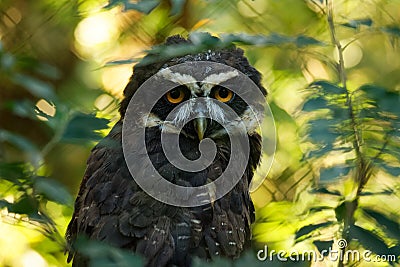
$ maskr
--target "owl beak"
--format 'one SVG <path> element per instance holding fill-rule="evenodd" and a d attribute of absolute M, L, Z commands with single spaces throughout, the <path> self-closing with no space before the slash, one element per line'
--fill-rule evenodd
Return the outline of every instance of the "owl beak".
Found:
<path fill-rule="evenodd" d="M 198 135 L 198 137 L 200 141 L 204 138 L 204 134 L 206 130 L 207 126 L 207 119 L 205 117 L 195 118 L 194 123 L 195 129 Z"/>

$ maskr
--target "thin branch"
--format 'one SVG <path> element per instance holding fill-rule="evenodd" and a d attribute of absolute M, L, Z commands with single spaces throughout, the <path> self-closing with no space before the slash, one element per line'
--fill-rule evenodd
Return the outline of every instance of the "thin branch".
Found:
<path fill-rule="evenodd" d="M 343 226 L 341 229 L 341 237 L 345 239 L 349 245 L 351 238 L 349 232 L 350 226 L 354 223 L 355 219 L 354 215 L 356 210 L 358 207 L 359 197 L 362 190 L 368 179 L 371 174 L 370 170 L 370 166 L 365 160 L 362 154 L 360 135 L 358 129 L 358 124 L 355 115 L 352 100 L 352 96 L 347 87 L 347 77 L 345 69 L 343 52 L 346 47 L 343 47 L 336 35 L 333 10 L 333 0 L 325 0 L 327 11 L 327 19 L 331 36 L 331 39 L 333 44 L 337 50 L 339 58 L 339 61 L 337 65 L 337 70 L 339 74 L 340 82 L 341 83 L 346 95 L 346 105 L 347 105 L 353 133 L 354 137 L 353 145 L 356 155 L 357 162 L 356 173 L 353 181 L 357 184 L 357 193 L 355 197 L 352 201 L 345 201 L 345 216 L 343 220 Z M 342 267 L 345 265 L 342 258 L 338 263 L 338 267 Z M 345 247 L 340 250 L 343 255 L 347 249 Z"/>
<path fill-rule="evenodd" d="M 336 32 L 334 23 L 333 6 L 333 0 L 326 0 L 327 12 L 327 18 L 331 36 L 332 42 L 336 48 L 338 53 L 339 58 L 339 62 L 337 67 L 339 74 L 340 81 L 345 92 L 346 96 L 346 100 L 348 108 L 349 114 L 353 128 L 353 132 L 355 139 L 353 143 L 354 148 L 357 156 L 357 158 L 360 162 L 360 168 L 363 168 L 365 165 L 365 161 L 362 155 L 361 150 L 361 143 L 358 129 L 357 128 L 357 124 L 352 103 L 352 98 L 350 93 L 347 87 L 347 77 L 345 69 L 343 52 L 344 48 L 336 36 Z M 363 185 L 365 184 L 362 178 L 357 175 L 356 181 Z"/>
<path fill-rule="evenodd" d="M 339 57 L 339 61 L 338 70 L 340 78 L 340 82 L 342 83 L 343 89 L 345 89 L 347 98 L 349 94 L 347 88 L 347 79 L 345 71 L 344 62 L 343 52 L 343 48 L 339 40 L 338 39 L 337 40 L 335 27 L 333 19 L 333 0 L 326 0 L 327 12 L 327 19 L 329 27 L 332 42 L 336 48 L 338 52 Z"/>
<path fill-rule="evenodd" d="M 326 13 L 323 7 L 321 7 L 321 5 L 317 2 L 315 1 L 317 0 L 310 0 L 311 3 L 316 7 L 318 7 L 316 8 L 320 10 L 319 11 L 324 15 L 326 15 Z"/>

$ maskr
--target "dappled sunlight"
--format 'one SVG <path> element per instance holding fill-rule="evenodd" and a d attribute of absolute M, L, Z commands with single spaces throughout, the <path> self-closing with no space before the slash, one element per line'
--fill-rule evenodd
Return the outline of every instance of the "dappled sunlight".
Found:
<path fill-rule="evenodd" d="M 345 46 L 345 49 L 343 53 L 344 60 L 344 64 L 345 68 L 350 68 L 354 67 L 359 64 L 362 59 L 363 55 L 363 52 L 359 42 L 351 40 L 343 40 L 341 44 Z M 339 62 L 339 58 L 338 54 L 337 49 L 335 49 L 333 54 L 336 61 Z"/>
<path fill-rule="evenodd" d="M 53 105 L 52 105 L 45 100 L 44 99 L 40 99 L 36 104 L 36 107 L 47 116 L 54 117 L 56 112 L 56 107 Z M 38 119 L 45 121 L 48 120 L 47 118 L 41 115 L 36 115 Z"/>
<path fill-rule="evenodd" d="M 104 53 L 109 49 L 116 45 L 119 32 L 118 27 L 118 21 L 116 18 L 116 12 L 106 11 L 108 12 L 99 12 L 89 16 L 81 21 L 77 26 L 75 30 L 74 35 L 77 43 L 75 43 L 77 51 L 82 58 L 92 59 L 100 63 L 103 55 L 104 58 Z"/>
<path fill-rule="evenodd" d="M 276 80 L 271 93 L 271 97 L 277 105 L 283 109 L 290 114 L 292 114 L 297 111 L 302 102 L 303 97 L 305 97 L 298 93 L 306 88 L 306 80 L 302 77 L 287 77 L 284 72 L 279 74 L 279 79 Z"/>
<path fill-rule="evenodd" d="M 254 1 L 242 0 L 237 3 L 237 9 L 241 15 L 242 15 L 246 17 L 253 18 L 258 17 L 267 10 L 268 5 L 268 1 Z"/>
<path fill-rule="evenodd" d="M 326 66 L 321 62 L 318 60 L 311 58 L 306 61 L 305 67 L 303 69 L 303 74 L 306 79 L 308 83 L 310 83 L 315 80 L 321 79 L 325 80 L 329 80 L 330 76 L 326 69 Z"/>
<path fill-rule="evenodd" d="M 4 23 L 9 27 L 14 27 L 21 21 L 22 17 L 21 13 L 17 8 L 13 7 L 11 7 L 4 13 L 3 18 Z"/>
<path fill-rule="evenodd" d="M 0 240 L 0 265 L 5 266 L 25 267 L 28 266 L 26 260 L 23 259 L 24 255 L 28 255 L 29 252 L 33 252 L 29 248 L 31 242 L 38 242 L 43 238 L 40 233 L 32 229 L 26 229 L 23 225 L 19 225 L 15 226 L 12 224 L 7 223 L 7 216 L 13 216 L 2 212 L 0 218 L 2 221 L 0 224 L 0 234 L 2 237 Z M 46 265 L 37 265 L 40 266 L 48 266 Z M 39 256 L 43 263 L 43 259 Z M 34 252 L 36 257 L 38 255 Z"/>
<path fill-rule="evenodd" d="M 110 95 L 106 94 L 102 94 L 95 100 L 94 104 L 97 109 L 102 111 L 104 110 L 111 105 L 114 100 Z"/>
<path fill-rule="evenodd" d="M 115 96 L 122 98 L 123 93 L 123 89 L 124 89 L 129 79 L 132 74 L 132 65 L 121 65 L 119 66 L 115 66 L 103 68 L 102 71 L 101 80 L 105 90 Z"/>
<path fill-rule="evenodd" d="M 21 265 L 17 264 L 13 265 L 16 267 L 20 267 L 18 266 L 25 267 L 47 267 L 48 265 L 41 255 L 35 251 L 31 250 L 26 251 L 21 257 L 20 262 L 21 260 Z"/>

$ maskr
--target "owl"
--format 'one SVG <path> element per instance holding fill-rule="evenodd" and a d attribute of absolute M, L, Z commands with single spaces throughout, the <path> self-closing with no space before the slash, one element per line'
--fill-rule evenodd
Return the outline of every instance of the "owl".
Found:
<path fill-rule="evenodd" d="M 244 74 L 252 81 L 264 97 L 267 93 L 261 84 L 261 74 L 250 65 L 241 49 L 232 46 L 228 48 L 209 50 L 195 54 L 190 54 L 170 59 L 162 59 L 150 64 L 137 64 L 134 68 L 133 74 L 124 91 L 124 96 L 119 109 L 121 117 L 107 136 L 92 149 L 75 204 L 73 216 L 67 228 L 66 238 L 71 248 L 79 236 L 85 236 L 89 239 L 104 242 L 112 246 L 124 249 L 143 256 L 145 266 L 190 266 L 195 256 L 209 261 L 218 256 L 234 259 L 238 258 L 243 250 L 251 246 L 251 225 L 255 219 L 253 202 L 250 197 L 249 188 L 254 172 L 258 165 L 261 153 L 261 138 L 258 132 L 247 124 L 253 123 L 247 118 L 249 107 L 243 99 L 229 88 L 218 85 L 218 79 L 211 84 L 200 82 L 196 86 L 180 85 L 168 91 L 159 98 L 151 109 L 145 129 L 145 143 L 151 163 L 161 176 L 173 184 L 189 187 L 198 187 L 216 180 L 225 170 L 231 157 L 231 143 L 228 134 L 218 122 L 213 120 L 213 116 L 223 117 L 221 109 L 210 107 L 210 116 L 206 118 L 198 118 L 184 125 L 179 136 L 179 146 L 184 156 L 189 159 L 199 158 L 199 143 L 206 138 L 212 139 L 216 147 L 216 154 L 211 163 L 203 169 L 195 172 L 180 169 L 171 164 L 164 153 L 160 136 L 168 114 L 180 103 L 200 96 L 213 99 L 229 106 L 242 120 L 248 130 L 246 134 L 249 146 L 249 153 L 243 174 L 237 178 L 238 182 L 222 197 L 214 200 L 211 193 L 204 205 L 188 206 L 177 206 L 166 203 L 149 194 L 132 178 L 142 172 L 132 174 L 124 157 L 122 143 L 124 123 L 129 119 L 128 107 L 132 98 L 141 86 L 154 75 L 165 69 L 182 63 L 198 61 L 223 64 Z M 77 251 L 69 250 L 68 261 L 73 261 L 73 266 L 88 266 L 90 261 Z M 167 38 L 165 46 L 191 45 L 191 40 L 176 36 Z M 176 76 L 183 77 L 182 74 L 170 72 L 171 80 Z"/>

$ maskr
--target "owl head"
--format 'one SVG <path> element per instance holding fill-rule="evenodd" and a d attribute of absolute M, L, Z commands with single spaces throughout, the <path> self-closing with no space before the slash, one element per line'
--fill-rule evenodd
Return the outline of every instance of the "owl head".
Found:
<path fill-rule="evenodd" d="M 243 116 L 244 121 L 248 120 L 248 116 L 249 108 L 246 102 L 228 88 L 220 85 L 220 83 L 232 78 L 235 74 L 230 71 L 217 75 L 213 74 L 201 81 L 195 81 L 193 77 L 184 77 L 179 73 L 169 73 L 169 79 L 178 80 L 183 84 L 167 92 L 155 105 L 150 116 L 150 120 L 154 123 L 149 126 L 155 126 L 164 122 L 168 114 L 179 104 L 192 98 L 201 97 L 211 98 L 221 102 L 232 108 L 239 116 Z M 122 117 L 124 117 L 129 102 L 139 87 L 149 78 L 162 70 L 175 65 L 187 62 L 206 61 L 224 64 L 235 69 L 244 74 L 254 82 L 264 96 L 267 94 L 261 83 L 261 75 L 255 68 L 250 65 L 242 50 L 231 45 L 229 48 L 210 50 L 195 54 L 190 54 L 175 58 L 167 59 L 161 59 L 151 64 L 138 63 L 134 68 L 133 74 L 124 92 L 124 98 L 121 104 L 120 111 Z M 219 124 L 215 122 L 212 118 L 201 118 L 194 120 L 192 125 L 186 126 L 186 131 L 188 136 L 197 137 L 200 142 L 202 138 L 210 137 L 217 137 L 226 133 Z M 190 38 L 185 39 L 177 35 L 168 38 L 165 43 L 165 46 L 176 47 L 184 45 L 192 45 Z M 223 112 L 215 105 L 211 105 L 206 112 L 213 116 L 224 116 Z M 176 116 L 189 116 L 182 112 Z M 214 38 L 216 42 L 221 41 L 216 37 L 209 37 Z M 146 62 L 147 55 L 142 62 Z M 183 119 L 178 117 L 176 120 Z"/>

